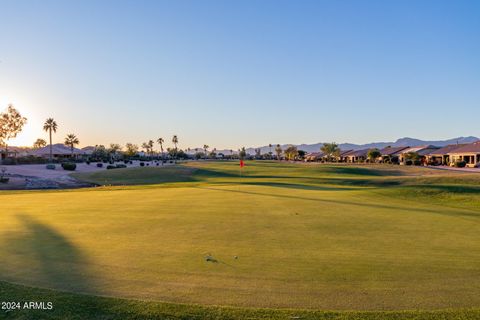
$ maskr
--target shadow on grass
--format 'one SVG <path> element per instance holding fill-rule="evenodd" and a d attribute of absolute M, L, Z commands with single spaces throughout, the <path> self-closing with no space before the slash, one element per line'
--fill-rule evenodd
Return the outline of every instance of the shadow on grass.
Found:
<path fill-rule="evenodd" d="M 480 187 L 473 186 L 451 185 L 415 185 L 413 186 L 408 186 L 407 188 L 411 189 L 415 189 L 431 191 L 442 193 L 463 194 L 475 194 L 480 196 Z"/>
<path fill-rule="evenodd" d="M 479 219 L 480 217 L 478 210 L 471 210 L 465 209 L 461 211 L 450 211 L 448 212 L 437 210 L 422 208 L 401 207 L 378 204 L 358 202 L 343 200 L 322 199 L 299 196 L 258 192 L 226 189 L 210 187 L 198 187 L 196 188 L 211 190 L 227 192 L 248 194 L 288 199 L 312 201 L 324 203 L 328 203 L 342 205 L 348 205 L 376 209 L 381 209 L 399 211 L 405 211 L 413 213 L 425 213 L 457 217 L 463 217 Z M 384 200 L 388 200 L 388 198 L 384 198 Z"/>
<path fill-rule="evenodd" d="M 26 230 L 9 238 L 2 244 L 8 253 L 8 258 L 4 260 L 0 269 L 5 276 L 10 279 L 7 273 L 21 271 L 20 277 L 24 276 L 32 279 L 33 282 L 41 286 L 54 288 L 71 291 L 88 292 L 98 294 L 102 292 L 96 291 L 91 292 L 94 287 L 87 268 L 88 260 L 84 253 L 64 236 L 51 227 L 29 216 L 21 214 L 16 216 Z M 17 270 L 14 268 L 22 268 Z"/>
<path fill-rule="evenodd" d="M 377 169 L 369 168 L 356 167 L 339 165 L 340 166 L 331 166 L 321 167 L 322 171 L 334 174 L 347 175 L 375 176 L 402 176 L 405 174 L 400 171 L 396 170 L 381 170 Z"/>
<path fill-rule="evenodd" d="M 24 227 L 24 231 L 15 233 L 12 237 L 6 237 L 6 241 L 0 243 L 2 250 L 7 255 L 3 257 L 0 267 L 0 273 L 2 278 L 8 281 L 30 283 L 36 286 L 51 288 L 58 290 L 76 292 L 86 292 L 90 294 L 101 295 L 102 293 L 97 282 L 100 276 L 93 277 L 88 268 L 89 260 L 81 250 L 64 236 L 53 228 L 29 216 L 21 214 L 17 217 Z M 91 308 L 102 307 L 92 302 Z"/>
<path fill-rule="evenodd" d="M 325 185 L 340 186 L 363 187 L 391 187 L 403 185 L 405 181 L 398 179 L 394 179 L 374 178 L 370 179 L 348 178 L 334 178 L 312 177 L 304 177 L 306 178 L 291 176 L 258 175 L 260 176 L 246 176 L 242 179 L 247 181 L 246 183 L 240 179 L 235 183 L 243 184 L 248 183 L 267 184 L 270 182 L 252 182 L 257 179 L 274 180 L 284 180 L 289 182 L 280 182 L 276 181 L 271 183 L 280 186 L 288 187 L 290 185 L 300 189 L 305 185 L 305 189 L 312 189 L 325 190 L 329 187 L 325 187 Z M 336 190 L 332 186 L 331 190 Z"/>

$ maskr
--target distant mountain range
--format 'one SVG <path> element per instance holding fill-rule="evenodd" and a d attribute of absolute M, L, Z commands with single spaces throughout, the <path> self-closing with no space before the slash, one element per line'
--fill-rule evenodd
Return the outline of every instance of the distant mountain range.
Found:
<path fill-rule="evenodd" d="M 459 144 L 472 143 L 480 140 L 479 138 L 472 136 L 467 137 L 459 137 L 446 140 L 431 141 L 412 138 L 407 137 L 398 139 L 394 142 L 376 142 L 365 144 L 361 144 L 343 143 L 339 144 L 340 150 L 355 150 L 376 148 L 380 149 L 389 146 L 395 147 L 408 146 L 433 145 L 441 147 L 452 144 Z M 320 143 L 295 145 L 299 150 L 303 150 L 307 152 L 318 152 L 324 143 Z M 269 145 L 260 147 L 262 153 L 268 153 L 270 149 Z M 255 154 L 255 148 L 250 147 L 245 150 L 250 154 Z M 218 153 L 230 154 L 230 150 L 217 150 Z M 283 149 L 291 144 L 281 144 L 282 149 Z M 274 153 L 275 146 L 272 146 L 271 151 Z"/>

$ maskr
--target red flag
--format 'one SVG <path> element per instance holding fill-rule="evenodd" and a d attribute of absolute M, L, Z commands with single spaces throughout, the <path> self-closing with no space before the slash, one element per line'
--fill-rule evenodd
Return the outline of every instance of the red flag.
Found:
<path fill-rule="evenodd" d="M 245 165 L 243 160 L 240 160 L 240 168 L 243 168 Z"/>

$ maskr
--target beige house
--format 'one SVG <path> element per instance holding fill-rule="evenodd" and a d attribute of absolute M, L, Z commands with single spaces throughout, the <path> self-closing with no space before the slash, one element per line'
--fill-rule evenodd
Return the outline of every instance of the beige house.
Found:
<path fill-rule="evenodd" d="M 405 146 L 407 147 L 390 147 L 390 146 L 380 150 L 380 152 L 381 156 L 377 159 L 379 162 L 383 162 L 390 161 L 393 163 L 397 163 L 399 162 L 399 158 L 402 152 L 411 147 Z"/>
<path fill-rule="evenodd" d="M 434 150 L 430 152 L 425 155 L 426 161 L 427 164 L 432 165 L 449 165 L 451 161 L 450 157 L 450 153 L 464 146 L 466 146 L 466 144 L 458 144 L 454 145 L 449 145 L 436 150 Z"/>
<path fill-rule="evenodd" d="M 465 145 L 455 149 L 448 153 L 451 163 L 455 163 L 457 161 L 465 161 L 467 167 L 480 167 L 480 141 L 470 144 Z"/>
<path fill-rule="evenodd" d="M 414 153 L 418 154 L 420 159 L 419 159 L 422 163 L 426 163 L 426 155 L 437 150 L 441 148 L 431 145 L 427 145 L 425 146 L 420 146 L 412 147 L 402 150 L 399 156 L 399 160 L 400 164 L 405 164 L 409 153 Z"/>
<path fill-rule="evenodd" d="M 308 153 L 305 157 L 305 162 L 312 162 L 321 161 L 324 154 L 321 152 L 315 152 L 311 153 Z"/>
<path fill-rule="evenodd" d="M 73 148 L 73 152 L 70 147 L 63 144 L 53 144 L 52 147 L 52 154 L 54 159 L 73 158 L 77 158 L 81 156 L 86 155 L 86 152 L 80 149 Z M 50 154 L 50 145 L 32 151 L 30 154 L 37 157 L 49 158 Z"/>
<path fill-rule="evenodd" d="M 352 163 L 362 162 L 367 160 L 368 154 L 369 149 L 364 149 L 360 150 L 353 150 L 343 154 L 342 159 L 343 162 Z"/>

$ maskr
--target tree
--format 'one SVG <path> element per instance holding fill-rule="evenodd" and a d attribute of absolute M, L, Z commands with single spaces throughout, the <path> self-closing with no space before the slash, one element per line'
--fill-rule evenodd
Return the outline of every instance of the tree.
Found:
<path fill-rule="evenodd" d="M 245 159 L 247 154 L 246 155 L 246 151 L 245 147 L 241 147 L 243 148 L 239 149 L 239 156 L 240 160 L 244 160 Z"/>
<path fill-rule="evenodd" d="M 376 148 L 372 149 L 371 149 L 367 152 L 367 156 L 370 162 L 375 162 L 375 160 L 381 156 L 381 152 Z"/>
<path fill-rule="evenodd" d="M 256 148 L 255 150 L 254 148 L 255 154 L 255 158 L 257 159 L 261 159 L 261 148 Z"/>
<path fill-rule="evenodd" d="M 8 157 L 8 144 L 7 142 L 11 139 L 16 137 L 22 130 L 28 119 L 24 117 L 10 104 L 8 107 L 6 112 L 0 114 L 0 144 L 5 144 L 5 152 Z"/>
<path fill-rule="evenodd" d="M 96 145 L 91 155 L 91 158 L 98 160 L 104 160 L 104 161 L 108 160 L 109 156 L 109 154 L 105 146 L 103 145 Z"/>
<path fill-rule="evenodd" d="M 117 153 L 122 149 L 120 145 L 115 143 L 111 143 L 107 151 L 111 156 L 112 159 L 116 159 Z"/>
<path fill-rule="evenodd" d="M 149 141 L 142 144 L 142 148 L 144 148 L 145 149 L 147 154 L 151 156 L 153 155 L 153 148 L 154 144 L 153 140 L 149 140 Z"/>
<path fill-rule="evenodd" d="M 71 155 L 73 158 L 74 146 L 79 144 L 80 143 L 78 138 L 77 138 L 75 134 L 68 134 L 65 139 L 65 140 L 64 144 L 70 147 L 71 149 Z"/>
<path fill-rule="evenodd" d="M 282 149 L 280 145 L 278 143 L 275 148 L 275 151 L 277 156 L 277 160 L 281 160 L 281 155 L 283 150 Z"/>
<path fill-rule="evenodd" d="M 205 157 L 205 160 L 207 158 L 207 154 L 209 147 L 208 145 L 204 144 L 203 148 Z"/>
<path fill-rule="evenodd" d="M 416 152 L 409 152 L 405 154 L 404 159 L 405 164 L 409 164 L 418 165 L 421 163 L 421 156 Z"/>
<path fill-rule="evenodd" d="M 284 152 L 287 160 L 292 161 L 297 157 L 298 153 L 297 147 L 291 145 L 287 147 Z"/>
<path fill-rule="evenodd" d="M 162 164 L 163 166 L 164 156 L 164 151 L 163 147 L 164 139 L 160 137 L 160 138 L 157 139 L 157 143 L 160 145 L 162 160 Z"/>
<path fill-rule="evenodd" d="M 304 160 L 306 153 L 306 151 L 302 150 L 298 150 L 298 155 L 301 160 Z"/>
<path fill-rule="evenodd" d="M 217 155 L 216 150 L 218 149 L 214 148 L 210 153 L 210 158 L 215 159 Z"/>
<path fill-rule="evenodd" d="M 137 145 L 131 143 L 127 143 L 125 147 L 126 147 L 126 151 L 125 154 L 130 157 L 131 157 L 135 156 L 138 152 L 138 148 L 139 149 Z"/>
<path fill-rule="evenodd" d="M 148 144 L 150 147 L 150 156 L 153 157 L 154 153 L 154 142 L 153 140 L 149 140 L 148 143 Z"/>
<path fill-rule="evenodd" d="M 48 144 L 47 143 L 44 139 L 39 138 L 34 142 L 33 147 L 35 149 L 39 149 L 44 147 Z"/>
<path fill-rule="evenodd" d="M 45 122 L 43 128 L 44 131 L 49 132 L 50 153 L 50 162 L 51 162 L 53 157 L 52 140 L 52 132 L 56 133 L 58 126 L 56 122 L 53 118 L 48 118 Z"/>
<path fill-rule="evenodd" d="M 177 146 L 179 141 L 177 135 L 174 135 L 172 138 L 172 142 L 174 145 L 175 155 L 175 159 L 176 161 L 177 154 L 177 150 L 178 150 Z"/>
<path fill-rule="evenodd" d="M 324 153 L 327 158 L 327 161 L 331 161 L 334 157 L 338 157 L 340 153 L 340 150 L 338 146 L 335 142 L 331 142 L 333 143 L 325 143 L 320 149 L 320 151 Z"/>
<path fill-rule="evenodd" d="M 422 159 L 421 158 L 421 156 L 416 152 L 409 152 L 405 154 L 405 158 L 413 161 L 418 160 Z"/>

